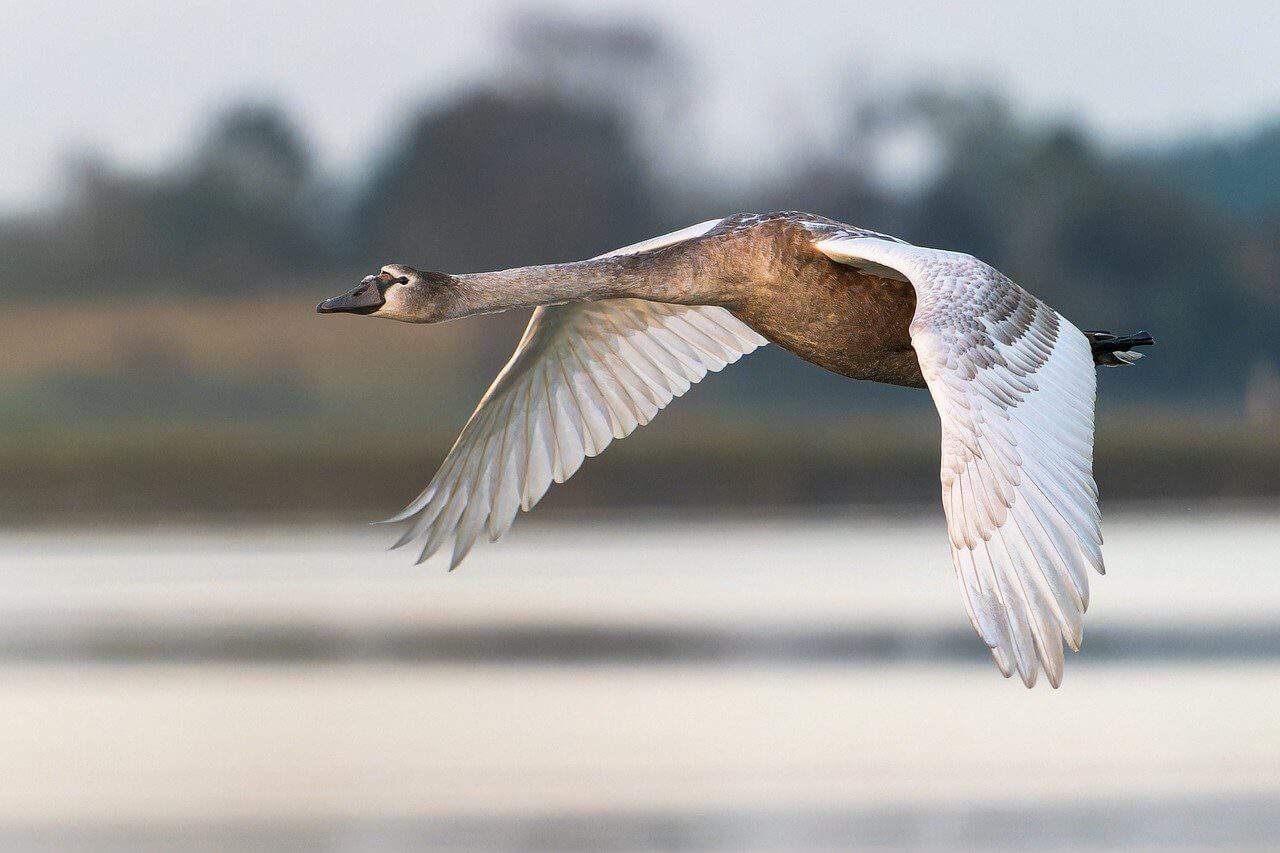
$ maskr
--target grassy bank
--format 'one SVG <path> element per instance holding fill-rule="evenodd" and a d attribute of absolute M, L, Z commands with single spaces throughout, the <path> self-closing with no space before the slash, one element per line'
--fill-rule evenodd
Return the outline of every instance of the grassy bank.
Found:
<path fill-rule="evenodd" d="M 453 438 L 453 425 L 423 432 L 270 430 L 169 425 L 113 431 L 7 434 L 0 445 L 0 509 L 9 520 L 36 521 L 71 513 L 84 517 L 225 516 L 240 514 L 352 513 L 376 517 L 400 506 L 426 483 Z M 545 502 L 549 511 L 605 506 L 648 505 L 742 507 L 847 503 L 899 504 L 937 501 L 937 426 L 927 419 L 828 417 L 816 423 L 731 424 L 696 414 L 672 413 L 585 465 L 568 485 L 553 488 Z M 1097 475 L 1105 500 L 1280 497 L 1280 442 L 1273 431 L 1185 418 L 1162 417 L 1133 421 L 1104 420 L 1098 433 Z"/>

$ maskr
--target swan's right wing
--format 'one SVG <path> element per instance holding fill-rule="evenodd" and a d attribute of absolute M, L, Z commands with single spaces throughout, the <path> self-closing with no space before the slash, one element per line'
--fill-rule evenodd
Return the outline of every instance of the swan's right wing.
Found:
<path fill-rule="evenodd" d="M 599 454 L 613 439 L 625 437 L 711 371 L 717 371 L 765 343 L 765 339 L 722 307 L 669 304 L 626 298 L 536 308 L 515 353 L 487 391 L 428 487 L 392 521 L 414 520 L 397 545 L 422 537 L 421 562 L 453 538 L 452 569 L 465 557 L 482 530 L 494 541 L 508 529 L 519 509 L 529 510 L 554 482 L 564 482 L 586 458 Z M 656 249 L 705 234 L 721 220 L 714 220 L 609 253 L 626 254 Z"/>
<path fill-rule="evenodd" d="M 859 267 L 887 268 L 903 275 L 916 290 L 917 306 L 910 328 L 911 340 L 940 417 L 942 429 L 942 494 L 955 566 L 972 623 L 1007 677 L 1015 668 L 1030 688 L 1041 666 L 1056 687 L 1063 675 L 1063 638 L 1075 650 L 1080 646 L 1082 614 L 1088 603 L 1088 568 L 1103 572 L 1096 487 L 1092 476 L 1095 370 L 1088 339 L 1067 320 L 994 269 L 970 256 L 867 237 L 835 237 L 816 242 L 814 247 L 834 260 Z"/>

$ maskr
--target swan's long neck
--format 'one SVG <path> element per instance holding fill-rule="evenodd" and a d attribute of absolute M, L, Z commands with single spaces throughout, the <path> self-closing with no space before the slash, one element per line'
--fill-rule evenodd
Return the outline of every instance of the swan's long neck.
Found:
<path fill-rule="evenodd" d="M 467 314 L 474 314 L 568 302 L 628 297 L 687 304 L 704 304 L 713 296 L 694 274 L 694 261 L 683 253 L 665 252 L 659 255 L 619 256 L 568 263 L 522 267 L 498 271 L 455 275 L 458 297 Z"/>

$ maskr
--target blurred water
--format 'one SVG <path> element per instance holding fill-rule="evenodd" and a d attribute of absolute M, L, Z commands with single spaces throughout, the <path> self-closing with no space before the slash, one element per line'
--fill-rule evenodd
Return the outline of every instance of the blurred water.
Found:
<path fill-rule="evenodd" d="M 602 848 L 1058 847 L 1273 846 L 1280 841 L 1280 580 L 1280 516 L 1275 507 L 1108 511 L 1108 577 L 1095 579 L 1083 653 L 1070 659 L 1064 688 L 1027 690 L 1000 677 L 967 625 L 951 576 L 940 518 L 837 512 L 823 518 L 668 518 L 519 527 L 504 543 L 482 548 L 454 575 L 380 550 L 386 531 L 331 527 L 11 531 L 0 546 L 0 764 L 14 783 L 0 786 L 0 846 L 29 848 L 402 849 L 419 847 Z"/>

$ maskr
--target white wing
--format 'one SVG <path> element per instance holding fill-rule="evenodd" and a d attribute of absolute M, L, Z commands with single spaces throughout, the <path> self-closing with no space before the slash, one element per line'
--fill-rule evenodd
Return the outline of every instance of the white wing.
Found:
<path fill-rule="evenodd" d="M 510 527 L 518 509 L 529 510 L 553 482 L 563 482 L 577 470 L 584 458 L 598 455 L 613 439 L 627 436 L 710 371 L 718 371 L 766 342 L 762 337 L 721 307 L 672 305 L 637 299 L 615 299 L 536 308 L 512 357 L 489 388 L 429 485 L 393 522 L 417 517 L 396 545 L 425 537 L 420 562 L 432 556 L 450 537 L 454 539 L 451 569 L 462 561 L 483 529 L 495 540 Z M 713 220 L 609 253 L 603 257 L 647 251 L 698 237 L 722 221 Z"/>
<path fill-rule="evenodd" d="M 1088 339 L 1073 325 L 997 271 L 970 256 L 871 238 L 836 237 L 815 243 L 816 248 L 834 260 L 860 267 L 870 264 L 897 270 L 911 282 L 918 298 L 910 336 L 942 423 L 942 492 L 954 562 L 972 622 L 1006 676 L 1016 669 L 1028 687 L 1035 683 L 1039 663 L 1055 688 L 1063 678 L 1063 637 L 1074 651 L 1079 649 L 1082 615 L 1088 604 L 1087 567 L 1103 572 L 1096 486 L 1092 477 L 1095 371 Z"/>

